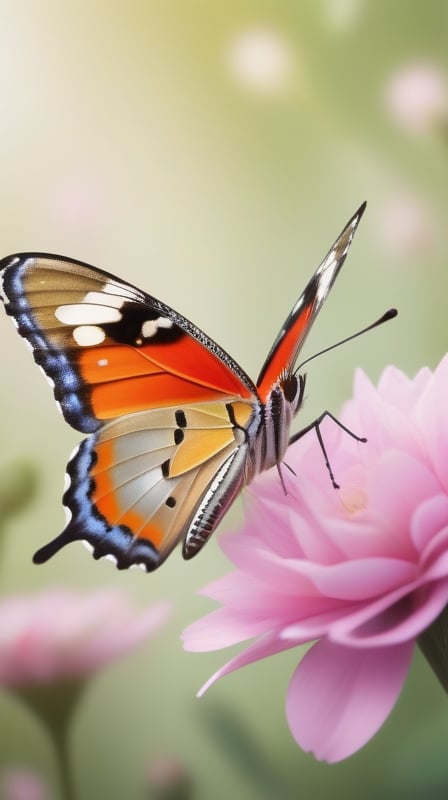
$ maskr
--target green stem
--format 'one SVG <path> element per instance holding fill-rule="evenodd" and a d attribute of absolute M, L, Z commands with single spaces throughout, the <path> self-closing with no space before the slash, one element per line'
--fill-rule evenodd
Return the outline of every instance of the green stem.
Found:
<path fill-rule="evenodd" d="M 448 605 L 438 617 L 418 638 L 418 643 L 424 655 L 437 677 L 445 691 L 448 693 Z"/>
<path fill-rule="evenodd" d="M 82 681 L 66 681 L 54 684 L 23 687 L 16 692 L 25 704 L 32 710 L 46 728 L 53 744 L 58 763 L 61 787 L 61 800 L 75 800 L 75 794 L 70 759 L 69 744 L 70 724 L 81 693 L 84 685 Z"/>
<path fill-rule="evenodd" d="M 64 800 L 75 800 L 76 796 L 74 787 L 73 776 L 71 765 L 68 729 L 56 735 L 52 735 L 53 743 L 59 766 L 59 774 L 61 789 L 61 797 Z"/>

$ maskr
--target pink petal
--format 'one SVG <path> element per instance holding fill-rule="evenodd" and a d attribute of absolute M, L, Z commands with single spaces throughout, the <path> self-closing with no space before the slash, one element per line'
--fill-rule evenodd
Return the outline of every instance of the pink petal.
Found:
<path fill-rule="evenodd" d="M 322 596 L 332 599 L 357 601 L 367 599 L 392 590 L 412 580 L 415 575 L 415 565 L 404 560 L 372 557 L 373 558 L 360 559 L 327 566 L 304 561 L 299 563 L 294 563 L 290 566 L 296 570 L 298 576 L 307 577 Z"/>
<path fill-rule="evenodd" d="M 433 378 L 432 372 L 426 367 L 421 369 L 413 379 L 411 379 L 394 366 L 388 366 L 384 370 L 378 383 L 378 394 L 388 402 L 400 410 L 406 415 L 414 408 L 416 402 L 426 386 L 432 382 Z"/>
<path fill-rule="evenodd" d="M 415 546 L 420 554 L 422 553 L 439 531 L 447 525 L 448 519 L 448 498 L 446 495 L 438 494 L 421 503 L 416 509 L 411 522 L 411 537 Z"/>
<path fill-rule="evenodd" d="M 428 579 L 432 580 L 448 576 L 446 561 L 448 554 L 448 525 L 439 531 L 427 545 L 421 556 L 420 573 L 427 573 Z"/>
<path fill-rule="evenodd" d="M 413 642 L 396 647 L 364 651 L 340 647 L 322 639 L 308 651 L 295 671 L 289 687 L 286 706 L 287 719 L 292 733 L 299 745 L 307 752 L 311 752 L 319 759 L 333 763 L 348 757 L 358 750 L 376 733 L 391 711 L 398 697 L 408 670 L 413 650 Z"/>
<path fill-rule="evenodd" d="M 434 621 L 448 602 L 448 582 L 445 576 L 448 571 L 448 553 L 445 558 L 441 558 L 432 566 L 433 580 L 429 577 L 429 573 L 425 574 L 411 585 L 403 587 L 371 603 L 335 622 L 330 633 L 332 641 L 348 647 L 358 647 L 363 649 L 380 648 L 397 645 L 415 638 Z M 443 580 L 437 580 L 439 574 L 443 576 Z"/>
<path fill-rule="evenodd" d="M 417 460 L 403 452 L 389 451 L 378 461 L 372 473 L 371 489 L 369 501 L 376 512 L 379 527 L 385 530 L 389 530 L 392 538 L 397 538 L 401 544 L 401 557 L 411 558 L 415 561 L 416 554 L 409 535 L 409 531 L 413 515 L 418 505 L 433 496 L 440 494 L 440 485 L 433 473 L 424 462 Z"/>
<path fill-rule="evenodd" d="M 416 420 L 424 434 L 426 449 L 431 461 L 431 465 L 446 492 L 448 491 L 448 468 L 446 455 L 448 446 L 448 420 L 446 412 L 448 401 L 448 361 L 446 357 L 437 368 L 434 377 L 434 382 L 421 397 L 418 406 Z"/>
<path fill-rule="evenodd" d="M 201 590 L 201 593 L 223 604 L 229 612 L 234 613 L 238 617 L 254 620 L 264 619 L 267 625 L 272 621 L 279 619 L 295 619 L 300 610 L 297 606 L 297 597 L 301 594 L 307 596 L 306 605 L 306 615 L 320 613 L 330 604 L 335 605 L 332 601 L 317 594 L 313 585 L 307 578 L 302 579 L 296 563 L 292 562 L 289 566 L 286 562 L 281 576 L 281 580 L 273 581 L 258 580 L 252 575 L 237 570 L 218 579 Z M 266 552 L 266 560 L 269 561 L 269 554 Z M 264 562 L 261 556 L 260 563 Z"/>
<path fill-rule="evenodd" d="M 201 697 L 207 690 L 214 683 L 220 678 L 232 672 L 258 660 L 269 657 L 297 645 L 296 644 L 279 638 L 278 633 L 274 632 L 253 644 L 228 662 L 212 675 L 201 688 L 196 696 Z"/>
<path fill-rule="evenodd" d="M 300 553 L 292 551 L 290 560 L 280 556 L 273 551 L 263 546 L 258 542 L 253 542 L 245 535 L 235 535 L 230 545 L 229 537 L 222 548 L 227 556 L 239 567 L 239 572 L 246 572 L 246 580 L 251 581 L 253 576 L 266 586 L 278 586 L 283 593 L 297 594 L 298 592 L 306 594 L 313 590 L 307 580 L 305 588 L 298 581 L 297 572 L 294 567 L 295 561 L 294 556 L 298 557 Z M 274 532 L 280 529 L 282 524 L 279 520 L 272 526 Z M 283 522 L 283 527 L 287 526 Z"/>
<path fill-rule="evenodd" d="M 346 614 L 349 615 L 353 607 L 352 604 L 344 606 L 336 604 L 332 611 L 323 612 L 313 616 L 309 615 L 301 620 L 285 626 L 280 633 L 280 638 L 291 640 L 296 644 L 308 643 L 327 635 L 331 632 L 332 626 Z"/>
<path fill-rule="evenodd" d="M 246 600 L 251 590 L 258 608 L 279 608 L 283 605 L 286 611 L 298 596 L 306 597 L 318 594 L 332 599 L 355 600 L 365 599 L 386 592 L 412 580 L 415 575 L 415 564 L 402 558 L 383 558 L 373 556 L 343 561 L 333 564 L 323 564 L 304 559 L 282 558 L 247 541 L 246 537 L 242 536 L 232 544 L 232 560 L 240 565 L 246 560 L 246 574 L 240 569 L 237 574 L 232 573 L 208 587 L 203 592 L 214 599 L 241 610 L 246 607 Z M 266 603 L 265 595 L 272 595 L 272 600 Z M 270 587 L 278 587 L 275 594 Z M 360 537 L 360 530 L 354 531 Z"/>
<path fill-rule="evenodd" d="M 414 439 L 412 422 L 407 413 L 414 406 L 414 400 L 412 396 L 412 385 L 407 377 L 394 368 L 390 367 L 385 370 L 380 380 L 380 384 L 386 385 L 392 397 L 387 397 L 385 392 L 375 388 L 362 370 L 356 370 L 354 384 L 354 396 L 353 400 L 345 404 L 342 416 L 344 423 L 353 429 L 353 425 L 359 426 L 358 434 L 367 436 L 369 445 L 377 450 L 389 440 L 396 446 L 398 442 L 402 443 L 407 451 Z M 399 402 L 400 395 L 403 402 Z"/>
<path fill-rule="evenodd" d="M 205 652 L 226 647 L 263 634 L 270 628 L 269 621 L 264 618 L 252 619 L 231 611 L 224 607 L 215 610 L 204 617 L 191 624 L 183 631 L 182 638 L 185 649 L 194 652 Z"/>

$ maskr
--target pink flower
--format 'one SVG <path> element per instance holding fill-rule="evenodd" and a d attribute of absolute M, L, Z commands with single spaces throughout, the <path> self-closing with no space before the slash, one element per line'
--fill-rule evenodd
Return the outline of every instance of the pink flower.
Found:
<path fill-rule="evenodd" d="M 162 603 L 140 612 L 132 608 L 125 595 L 117 591 L 101 590 L 85 594 L 59 589 L 53 589 L 37 595 L 24 595 L 8 597 L 0 603 L 0 684 L 12 688 L 61 681 L 88 676 L 141 644 L 155 632 L 167 618 L 169 608 Z"/>
<path fill-rule="evenodd" d="M 188 628 L 184 634 L 186 648 L 195 651 L 213 650 L 255 637 L 255 642 L 220 669 L 201 690 L 233 670 L 283 650 L 318 640 L 305 654 L 294 673 L 287 693 L 286 712 L 291 732 L 302 748 L 331 763 L 352 755 L 374 735 L 392 710 L 404 683 L 417 637 L 437 618 L 448 601 L 448 355 L 433 372 L 423 368 L 412 381 L 392 366 L 385 370 L 376 389 L 361 370 L 356 373 L 353 399 L 345 406 L 340 420 L 357 434 L 368 436 L 367 444 L 357 443 L 328 419 L 323 426 L 323 434 L 340 490 L 332 490 L 315 437 L 310 434 L 290 448 L 285 458 L 298 477 L 283 468 L 286 498 L 275 470 L 265 473 L 250 486 L 246 523 L 238 535 L 224 535 L 220 544 L 237 569 L 202 590 L 222 606 Z"/>
<path fill-rule="evenodd" d="M 407 65 L 393 74 L 385 88 L 384 100 L 385 106 L 392 119 L 403 128 L 412 133 L 420 134 L 426 132 L 436 123 L 446 118 L 448 109 L 448 91 L 446 75 L 436 66 L 430 63 L 416 62 Z"/>
<path fill-rule="evenodd" d="M 4 800 L 49 800 L 50 795 L 48 789 L 40 778 L 35 773 L 21 767 L 11 767 L 3 770 L 0 774 L 0 797 Z"/>
<path fill-rule="evenodd" d="M 179 761 L 177 757 L 173 755 L 159 755 L 152 760 L 147 770 L 147 774 L 146 787 L 148 791 L 148 796 L 154 800 L 186 800 L 193 797 L 192 785 L 193 783 L 191 774 L 183 763 Z"/>
<path fill-rule="evenodd" d="M 410 260 L 420 260 L 425 256 L 435 251 L 438 239 L 437 223 L 435 213 L 422 199 L 409 193 L 402 191 L 390 196 L 382 205 L 377 214 L 377 232 L 386 252 L 396 260 L 400 259 L 407 265 Z"/>

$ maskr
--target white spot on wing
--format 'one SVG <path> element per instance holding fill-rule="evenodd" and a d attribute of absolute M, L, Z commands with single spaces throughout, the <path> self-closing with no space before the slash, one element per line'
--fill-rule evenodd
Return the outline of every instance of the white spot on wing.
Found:
<path fill-rule="evenodd" d="M 104 556 L 104 559 L 109 561 L 115 565 L 116 567 L 117 565 L 117 559 L 115 555 L 109 553 Z"/>
<path fill-rule="evenodd" d="M 87 550 L 88 550 L 90 554 L 93 554 L 94 550 L 94 548 L 92 544 L 88 541 L 86 540 L 82 540 L 82 543 Z"/>
<path fill-rule="evenodd" d="M 88 323 L 97 324 L 116 322 L 120 320 L 122 316 L 119 310 L 110 306 L 93 304 L 82 302 L 83 303 L 60 305 L 55 310 L 55 315 L 58 320 L 64 324 L 73 325 L 90 324 Z"/>
<path fill-rule="evenodd" d="M 146 565 L 142 562 L 135 562 L 130 565 L 129 569 L 133 570 L 137 569 L 146 573 L 148 572 L 148 569 Z"/>
<path fill-rule="evenodd" d="M 103 367 L 108 365 L 109 364 L 109 360 L 106 358 L 101 358 L 103 359 L 99 359 L 97 363 L 99 367 Z"/>
<path fill-rule="evenodd" d="M 69 456 L 69 462 L 70 462 L 77 456 L 80 446 L 79 444 L 74 447 Z"/>
<path fill-rule="evenodd" d="M 73 331 L 73 337 L 78 345 L 83 346 L 92 346 L 100 344 L 105 338 L 105 332 L 101 327 L 94 325 L 82 325 L 77 327 Z"/>
<path fill-rule="evenodd" d="M 164 317 L 160 317 L 154 320 L 147 320 L 143 323 L 141 331 L 143 338 L 150 338 L 154 336 L 157 332 L 159 328 L 163 328 L 167 329 L 173 327 L 173 322 L 168 318 Z"/>
<path fill-rule="evenodd" d="M 173 322 L 171 319 L 164 317 L 159 317 L 157 320 L 158 327 L 166 328 L 170 328 L 173 326 Z"/>

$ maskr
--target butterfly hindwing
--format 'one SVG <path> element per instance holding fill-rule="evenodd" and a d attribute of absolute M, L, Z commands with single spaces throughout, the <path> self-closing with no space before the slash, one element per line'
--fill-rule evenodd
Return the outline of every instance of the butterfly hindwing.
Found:
<path fill-rule="evenodd" d="M 224 403 L 212 402 L 196 406 L 176 407 L 137 412 L 113 421 L 81 443 L 67 467 L 68 486 L 64 495 L 64 503 L 69 513 L 69 520 L 64 532 L 35 555 L 36 562 L 45 561 L 61 547 L 73 540 L 87 540 L 96 558 L 107 555 L 113 557 L 120 569 L 137 563 L 150 571 L 160 565 L 193 524 L 202 500 L 223 468 L 230 465 L 245 440 L 243 431 L 233 423 L 235 414 Z M 249 418 L 252 412 L 250 404 L 244 404 L 239 401 L 236 408 L 240 418 Z M 220 495 L 220 504 L 227 508 L 225 493 Z"/>

